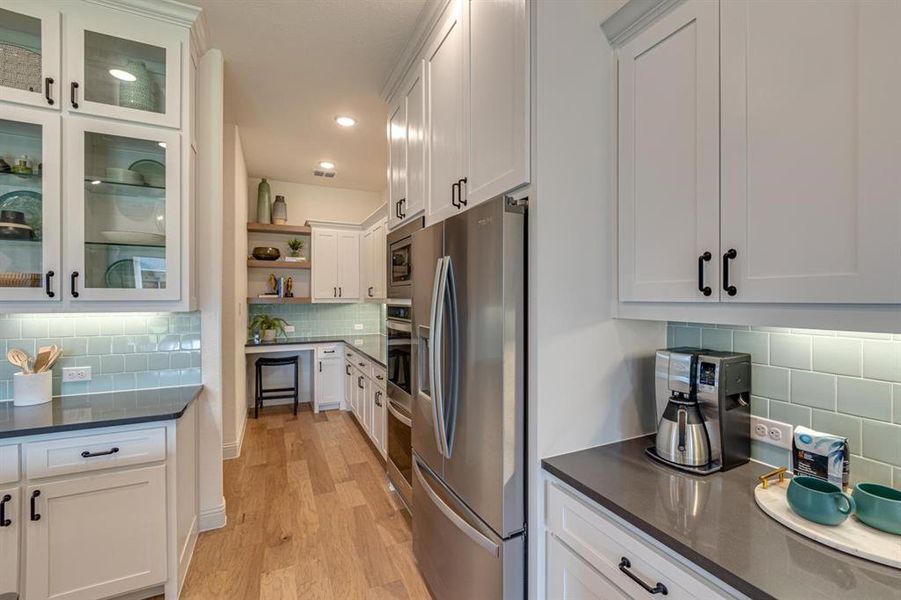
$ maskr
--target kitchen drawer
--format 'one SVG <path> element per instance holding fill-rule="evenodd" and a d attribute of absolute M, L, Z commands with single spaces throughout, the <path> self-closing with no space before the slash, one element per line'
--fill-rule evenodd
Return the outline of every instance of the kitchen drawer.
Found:
<path fill-rule="evenodd" d="M 317 359 L 321 359 L 340 358 L 342 355 L 342 344 L 323 344 L 321 345 L 317 345 L 316 350 L 316 355 Z"/>
<path fill-rule="evenodd" d="M 360 353 L 356 353 L 354 364 L 356 368 L 360 369 L 366 377 L 371 377 L 371 367 L 372 363 L 369 358 L 364 355 Z"/>
<path fill-rule="evenodd" d="M 165 460 L 166 456 L 166 428 L 153 428 L 122 431 L 111 433 L 98 433 L 30 443 L 24 444 L 25 470 L 28 478 L 33 479 L 133 465 Z"/>
<path fill-rule="evenodd" d="M 629 600 L 626 595 L 599 572 L 572 551 L 553 534 L 546 534 L 546 598 L 554 600 Z"/>
<path fill-rule="evenodd" d="M 0 446 L 0 484 L 19 481 L 19 448 L 18 444 Z"/>
<path fill-rule="evenodd" d="M 372 379 L 378 387 L 380 387 L 384 391 L 386 387 L 386 368 L 377 363 L 373 362 L 371 364 Z"/>
<path fill-rule="evenodd" d="M 357 361 L 358 357 L 357 353 L 350 349 L 349 347 L 345 347 L 344 352 L 345 359 L 351 363 L 351 364 L 356 366 Z"/>
<path fill-rule="evenodd" d="M 723 592 L 713 587 L 670 557 L 641 540 L 633 533 L 554 483 L 547 482 L 547 525 L 551 533 L 630 597 L 643 598 L 649 594 L 636 582 L 619 569 L 624 558 L 629 561 L 628 570 L 650 586 L 661 583 L 668 589 L 667 598 L 677 599 L 697 599 L 728 598 Z"/>

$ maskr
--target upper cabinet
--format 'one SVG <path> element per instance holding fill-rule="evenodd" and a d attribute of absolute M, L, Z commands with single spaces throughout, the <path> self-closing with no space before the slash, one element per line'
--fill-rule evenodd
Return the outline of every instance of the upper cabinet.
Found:
<path fill-rule="evenodd" d="M 76 112 L 175 128 L 180 127 L 181 87 L 181 31 L 176 27 L 158 21 L 91 7 L 83 7 L 66 15 L 66 64 L 68 77 L 67 104 L 69 109 Z"/>
<path fill-rule="evenodd" d="M 353 302 L 360 300 L 360 232 L 355 230 L 336 229 L 314 226 L 312 234 L 312 277 L 312 301 L 317 302 Z"/>
<path fill-rule="evenodd" d="M 901 201 L 901 182 L 897 167 L 901 158 L 901 73 L 894 64 L 901 53 L 901 4 L 892 2 L 785 3 L 781 2 L 687 0 L 653 22 L 619 49 L 619 280 L 621 301 L 765 303 L 876 304 L 901 303 Z"/>
<path fill-rule="evenodd" d="M 387 232 L 386 223 L 384 219 L 367 228 L 361 235 L 360 253 L 361 293 L 363 299 L 385 299 L 387 295 Z"/>
<path fill-rule="evenodd" d="M 405 184 L 403 192 L 392 193 L 389 208 L 389 229 L 424 210 L 430 224 L 529 182 L 529 35 L 527 3 L 523 0 L 500 2 L 472 2 L 468 0 L 451 0 L 447 5 L 397 91 L 389 115 L 388 136 L 392 166 L 389 170 L 389 189 L 401 180 Z M 395 147 L 395 138 L 406 140 L 406 152 L 400 157 L 400 147 Z M 392 165 L 403 165 L 406 174 L 399 177 Z M 394 127 L 402 113 L 405 127 Z"/>
<path fill-rule="evenodd" d="M 60 65 L 60 13 L 53 6 L 31 0 L 1 0 L 0 5 L 0 100 L 56 109 L 60 108 L 62 83 Z"/>
<path fill-rule="evenodd" d="M 389 195 L 389 221 L 393 227 L 403 220 L 402 212 L 406 197 L 407 158 L 406 109 L 406 98 L 401 96 L 391 108 L 388 123 L 389 155 L 388 185 Z"/>

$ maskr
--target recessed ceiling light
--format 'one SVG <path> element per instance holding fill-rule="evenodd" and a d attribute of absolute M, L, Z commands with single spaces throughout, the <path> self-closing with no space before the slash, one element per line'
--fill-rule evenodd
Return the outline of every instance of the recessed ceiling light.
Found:
<path fill-rule="evenodd" d="M 350 127 L 354 126 L 357 122 L 354 118 L 347 116 L 339 116 L 335 118 L 337 124 L 343 127 Z"/>
<path fill-rule="evenodd" d="M 167 148 L 167 146 L 166 142 L 158 142 L 158 145 L 163 148 Z"/>
<path fill-rule="evenodd" d="M 133 82 L 137 80 L 136 76 L 129 72 L 124 70 L 118 69 L 110 69 L 109 72 L 112 76 L 120 80 L 128 82 Z"/>
<path fill-rule="evenodd" d="M 330 161 L 322 161 L 319 163 L 319 167 L 323 169 L 330 170 L 335 168 L 335 163 Z"/>

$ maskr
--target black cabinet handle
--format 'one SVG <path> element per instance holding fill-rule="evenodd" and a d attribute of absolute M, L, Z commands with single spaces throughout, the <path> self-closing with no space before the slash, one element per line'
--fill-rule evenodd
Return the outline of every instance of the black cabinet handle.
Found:
<path fill-rule="evenodd" d="M 382 379 L 383 381 L 384 377 L 380 375 L 376 375 L 376 378 L 381 381 Z"/>
<path fill-rule="evenodd" d="M 363 362 L 359 362 L 358 365 L 361 367 L 365 367 L 366 365 L 367 364 Z"/>
<path fill-rule="evenodd" d="M 347 364 L 346 366 L 345 364 L 346 375 L 350 375 L 351 374 L 350 371 L 351 368 L 349 364 Z"/>
<path fill-rule="evenodd" d="M 77 93 L 79 86 L 78 82 L 72 81 L 70 87 L 70 102 L 72 107 L 76 109 L 80 107 L 77 100 Z"/>
<path fill-rule="evenodd" d="M 342 287 L 339 286 L 338 289 L 338 296 L 339 298 L 343 296 L 343 292 Z"/>
<path fill-rule="evenodd" d="M 36 500 L 41 494 L 40 490 L 34 490 L 31 495 L 30 502 L 30 521 L 37 521 L 41 519 L 41 514 L 37 513 L 36 506 Z"/>
<path fill-rule="evenodd" d="M 363 378 L 362 376 L 358 376 L 358 386 L 360 389 L 364 389 L 363 382 Z"/>
<path fill-rule="evenodd" d="M 90 458 L 110 455 L 115 454 L 119 452 L 119 447 L 112 447 L 109 451 L 97 452 L 83 451 L 80 455 L 84 458 Z"/>
<path fill-rule="evenodd" d="M 55 292 L 52 291 L 51 286 L 51 280 L 53 276 L 54 278 L 55 272 L 52 270 L 46 272 L 45 277 L 45 292 L 48 297 L 51 298 L 55 297 Z"/>
<path fill-rule="evenodd" d="M 459 181 L 452 184 L 451 202 L 454 207 L 459 208 L 462 206 L 457 199 L 457 194 L 455 191 L 459 192 L 459 188 L 460 184 Z"/>
<path fill-rule="evenodd" d="M 467 184 L 468 179 L 465 177 L 458 180 L 458 197 L 459 205 L 466 206 L 468 201 L 464 197 L 465 195 L 463 190 L 463 186 Z"/>
<path fill-rule="evenodd" d="M 333 354 L 337 351 L 333 350 L 324 350 L 323 353 L 326 354 Z"/>
<path fill-rule="evenodd" d="M 45 98 L 48 104 L 49 105 L 53 105 L 54 101 L 51 95 L 51 87 L 54 82 L 54 79 L 50 77 L 46 77 L 44 83 Z"/>
<path fill-rule="evenodd" d="M 323 368 L 322 365 L 322 361 L 319 361 L 318 370 L 321 374 Z"/>
<path fill-rule="evenodd" d="M 704 284 L 704 263 L 709 262 L 712 258 L 710 251 L 705 251 L 698 259 L 698 290 L 705 296 L 710 296 L 712 293 L 712 289 Z"/>
<path fill-rule="evenodd" d="M 734 249 L 729 249 L 723 256 L 723 288 L 729 296 L 735 296 L 737 292 L 737 288 L 733 285 L 730 284 L 729 261 L 736 258 L 738 252 Z"/>
<path fill-rule="evenodd" d="M 333 290 L 333 297 L 337 297 L 337 287 L 334 287 Z"/>
<path fill-rule="evenodd" d="M 665 585 L 659 582 L 658 581 L 654 587 L 652 587 L 646 583 L 637 576 L 627 569 L 631 568 L 631 563 L 628 558 L 622 556 L 619 566 L 619 570 L 626 574 L 631 579 L 640 585 L 644 590 L 653 595 L 654 594 L 668 595 L 668 591 Z"/>
<path fill-rule="evenodd" d="M 5 494 L 0 501 L 0 527 L 7 527 L 11 525 L 12 521 L 6 518 L 5 510 L 6 511 L 5 505 L 12 500 L 12 496 L 9 494 Z"/>
<path fill-rule="evenodd" d="M 373 297 L 373 291 L 372 293 L 373 288 L 371 285 L 368 289 L 368 293 L 369 297 Z"/>
<path fill-rule="evenodd" d="M 77 298 L 79 297 L 79 293 L 77 290 L 77 279 L 79 275 L 79 271 L 73 271 L 70 277 L 70 283 L 71 293 L 72 297 Z"/>
<path fill-rule="evenodd" d="M 377 391 L 375 395 L 375 402 L 376 406 L 381 407 L 382 403 L 380 402 L 380 398 L 382 394 L 381 391 Z"/>

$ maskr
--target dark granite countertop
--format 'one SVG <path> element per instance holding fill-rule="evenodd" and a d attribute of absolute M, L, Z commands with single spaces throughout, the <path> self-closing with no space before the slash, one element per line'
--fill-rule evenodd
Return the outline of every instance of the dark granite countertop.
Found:
<path fill-rule="evenodd" d="M 83 429 L 114 426 L 175 419 L 179 418 L 202 390 L 202 385 L 186 386 L 54 397 L 51 403 L 27 407 L 15 407 L 11 401 L 0 403 L 0 438 L 5 438 Z"/>
<path fill-rule="evenodd" d="M 839 552 L 793 532 L 764 514 L 752 499 L 758 476 L 771 468 L 753 462 L 726 472 L 703 477 L 689 475 L 656 463 L 644 455 L 644 450 L 653 443 L 653 435 L 546 459 L 541 462 L 544 469 L 703 569 L 752 598 L 786 598 L 901 599 L 901 571 Z"/>
<path fill-rule="evenodd" d="M 257 344 L 252 341 L 246 343 L 246 348 L 257 348 L 274 346 L 328 343 L 343 343 L 362 353 L 383 366 L 387 366 L 387 336 L 379 334 L 368 334 L 355 336 L 345 336 L 279 337 L 273 342 L 262 342 Z"/>

